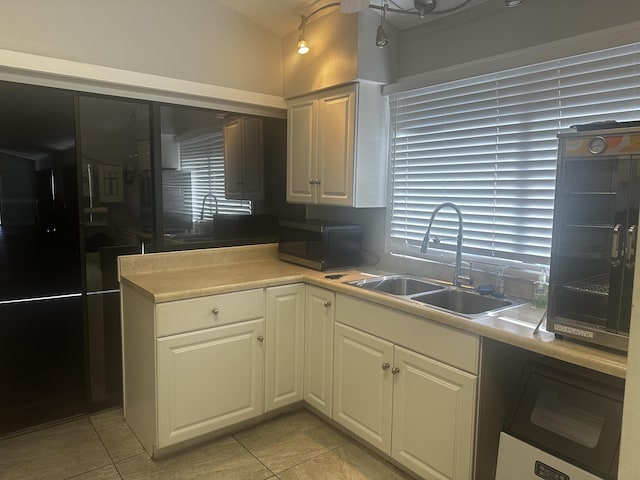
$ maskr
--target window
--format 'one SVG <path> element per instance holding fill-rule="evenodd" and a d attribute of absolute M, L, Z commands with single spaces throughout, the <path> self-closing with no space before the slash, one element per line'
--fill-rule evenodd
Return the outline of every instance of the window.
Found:
<path fill-rule="evenodd" d="M 417 255 L 431 214 L 441 202 L 454 202 L 464 215 L 464 253 L 488 259 L 522 262 L 529 264 L 548 264 L 550 254 L 558 132 L 573 125 L 608 120 L 627 121 L 640 119 L 640 43 L 616 48 L 391 95 L 391 178 L 392 184 L 388 225 L 387 250 L 393 253 Z M 442 242 L 429 245 L 429 252 L 438 256 L 456 249 L 457 217 L 453 210 L 444 208 L 437 215 L 432 231 Z"/>
<path fill-rule="evenodd" d="M 212 218 L 213 213 L 228 214 L 252 214 L 252 202 L 245 200 L 231 200 L 225 198 L 224 157 L 224 136 L 222 131 L 215 131 L 180 140 L 180 155 L 181 169 L 191 172 L 191 180 L 192 194 L 188 205 L 192 212 L 193 220 Z"/>

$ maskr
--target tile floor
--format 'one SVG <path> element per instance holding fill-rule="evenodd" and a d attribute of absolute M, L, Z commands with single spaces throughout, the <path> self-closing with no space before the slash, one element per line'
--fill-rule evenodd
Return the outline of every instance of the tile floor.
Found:
<path fill-rule="evenodd" d="M 78 420 L 0 440 L 0 480 L 58 479 L 91 480 L 137 480 L 146 479 L 163 480 L 204 479 L 223 480 L 321 480 L 407 480 L 411 478 L 305 409 L 283 415 L 257 426 L 217 439 L 158 460 L 151 460 L 123 421 L 121 409 L 112 409 Z"/>

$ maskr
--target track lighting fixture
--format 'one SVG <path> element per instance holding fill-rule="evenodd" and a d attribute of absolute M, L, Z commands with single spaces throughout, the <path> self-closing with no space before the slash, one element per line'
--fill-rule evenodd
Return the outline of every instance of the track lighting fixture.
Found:
<path fill-rule="evenodd" d="M 393 8 L 389 8 L 386 0 L 382 0 L 381 6 L 375 5 L 370 5 L 367 0 L 342 0 L 338 2 L 332 2 L 321 6 L 307 15 L 301 15 L 301 22 L 298 28 L 298 42 L 297 47 L 299 55 L 309 53 L 310 47 L 305 37 L 305 29 L 308 19 L 319 12 L 328 8 L 335 7 L 339 7 L 342 13 L 357 13 L 362 10 L 368 8 L 382 11 L 381 20 L 377 29 L 375 42 L 377 47 L 382 48 L 389 44 L 389 38 L 384 29 L 384 23 L 388 12 L 401 14 L 416 15 L 422 18 L 428 15 L 439 15 L 448 13 L 460 9 L 468 4 L 472 0 L 459 0 L 457 5 L 452 6 L 448 8 L 438 8 L 439 4 L 445 0 L 413 0 L 414 7 L 410 9 Z M 524 0 L 505 0 L 505 6 L 510 7 L 514 7 L 522 4 Z"/>
<path fill-rule="evenodd" d="M 299 33 L 297 47 L 297 52 L 302 55 L 303 55 L 309 52 L 308 44 L 304 36 L 307 18 L 303 15 L 301 15 L 301 23 L 298 29 Z"/>
<path fill-rule="evenodd" d="M 420 18 L 424 18 L 426 14 L 432 13 L 435 9 L 437 5 L 435 0 L 414 0 L 414 8 L 416 9 L 417 13 Z"/>
<path fill-rule="evenodd" d="M 376 38 L 376 45 L 379 49 L 384 47 L 389 44 L 389 39 L 384 29 L 384 23 L 388 6 L 386 3 L 384 3 L 380 23 L 377 29 Z"/>

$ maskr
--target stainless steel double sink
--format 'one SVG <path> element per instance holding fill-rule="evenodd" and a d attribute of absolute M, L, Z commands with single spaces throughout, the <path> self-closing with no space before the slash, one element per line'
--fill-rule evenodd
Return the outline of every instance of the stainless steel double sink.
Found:
<path fill-rule="evenodd" d="M 526 302 L 512 298 L 498 298 L 486 295 L 480 295 L 479 293 L 434 280 L 407 275 L 394 275 L 369 278 L 363 280 L 349 281 L 345 283 L 361 288 L 417 302 L 458 315 L 470 318 L 500 311 L 520 305 Z"/>

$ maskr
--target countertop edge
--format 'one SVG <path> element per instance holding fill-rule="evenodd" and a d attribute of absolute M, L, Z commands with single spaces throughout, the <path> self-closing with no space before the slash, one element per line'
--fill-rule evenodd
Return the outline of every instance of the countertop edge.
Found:
<path fill-rule="evenodd" d="M 510 322 L 503 316 L 483 316 L 473 319 L 461 317 L 402 299 L 349 285 L 344 282 L 365 278 L 371 275 L 355 269 L 340 271 L 320 272 L 272 259 L 229 263 L 210 266 L 194 267 L 178 270 L 121 275 L 120 281 L 155 303 L 159 303 L 257 288 L 262 288 L 302 282 L 372 302 L 390 308 L 400 310 L 445 325 L 530 351 L 621 378 L 626 378 L 626 355 L 606 351 L 577 342 L 556 338 L 552 332 L 540 331 L 534 335 L 533 329 Z M 508 315 L 517 319 L 518 309 L 534 307 L 527 305 L 508 310 Z M 325 278 L 329 274 L 342 276 L 337 279 Z M 215 277 L 215 281 L 203 282 L 203 278 Z M 541 315 L 545 310 L 539 309 L 537 314 Z M 182 287 L 175 289 L 176 283 Z"/>

